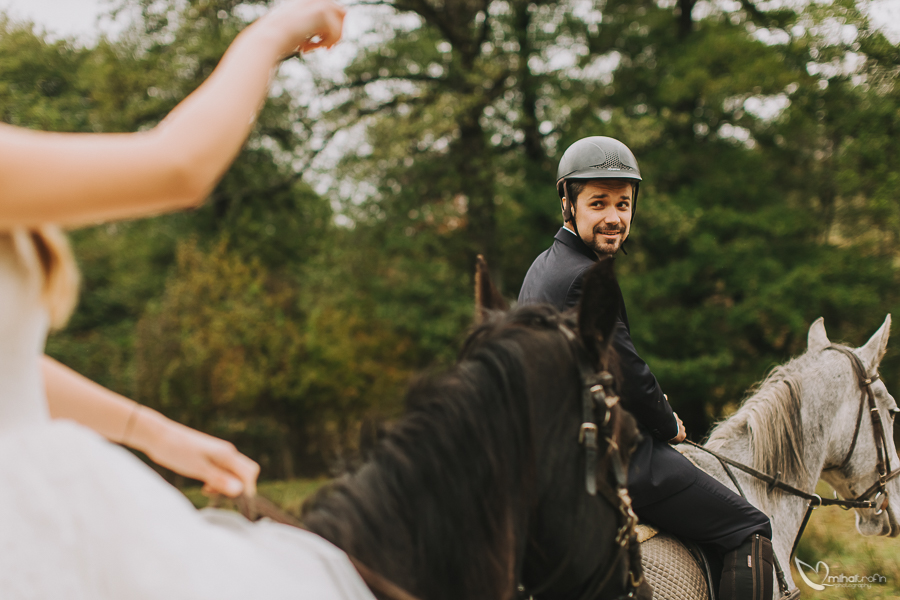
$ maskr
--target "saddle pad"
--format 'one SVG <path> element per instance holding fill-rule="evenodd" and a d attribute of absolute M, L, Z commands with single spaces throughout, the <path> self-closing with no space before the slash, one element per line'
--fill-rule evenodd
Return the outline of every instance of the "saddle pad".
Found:
<path fill-rule="evenodd" d="M 638 524 L 635 528 L 635 532 L 637 539 L 638 543 L 643 543 L 657 535 L 659 531 L 651 526 L 642 524 Z"/>
<path fill-rule="evenodd" d="M 645 576 L 653 588 L 655 600 L 710 600 L 703 571 L 686 548 L 674 538 L 664 533 L 658 533 L 641 544 L 642 564 Z"/>

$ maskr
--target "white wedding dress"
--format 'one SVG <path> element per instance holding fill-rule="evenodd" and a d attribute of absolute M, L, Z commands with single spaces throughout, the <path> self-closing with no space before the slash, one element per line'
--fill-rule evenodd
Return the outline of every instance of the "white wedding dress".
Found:
<path fill-rule="evenodd" d="M 46 336 L 47 318 L 41 303 L 36 257 L 24 233 L 0 234 L 0 600 L 244 600 L 248 599 L 375 600 L 344 553 L 313 533 L 269 522 L 251 523 L 234 513 L 212 510 L 197 511 L 185 497 L 127 451 L 72 422 L 50 420 L 44 394 L 39 362 Z M 32 251 L 17 256 L 13 240 Z"/>

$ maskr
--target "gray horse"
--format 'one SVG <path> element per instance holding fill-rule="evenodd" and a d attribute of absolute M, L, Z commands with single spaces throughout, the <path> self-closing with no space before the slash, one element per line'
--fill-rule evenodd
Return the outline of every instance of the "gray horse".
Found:
<path fill-rule="evenodd" d="M 866 410 L 860 411 L 862 389 L 850 358 L 839 351 L 827 351 L 831 345 L 821 317 L 810 326 L 807 352 L 772 371 L 732 416 L 714 428 L 705 447 L 765 473 L 776 475 L 794 487 L 813 493 L 820 477 L 829 483 L 843 498 L 852 499 L 878 482 L 875 427 Z M 686 548 L 669 536 L 661 534 L 642 543 L 645 570 L 659 600 L 708 599 L 705 582 Z M 808 501 L 776 489 L 768 491 L 766 484 L 738 470 L 731 469 L 750 502 L 770 517 L 774 534 L 773 547 L 790 589 L 796 589 L 789 570 L 790 552 L 805 516 Z M 887 483 L 887 502 L 879 495 L 877 508 L 855 509 L 857 530 L 863 535 L 900 536 L 900 480 L 894 478 Z M 900 465 L 891 435 L 897 404 L 880 379 L 870 384 L 887 441 L 887 454 L 892 469 Z M 891 320 L 889 314 L 880 328 L 864 346 L 853 350 L 870 378 L 875 375 L 886 350 Z M 736 488 L 718 459 L 699 449 L 681 445 L 678 449 L 699 467 L 736 492 Z M 854 431 L 859 421 L 855 444 Z"/>

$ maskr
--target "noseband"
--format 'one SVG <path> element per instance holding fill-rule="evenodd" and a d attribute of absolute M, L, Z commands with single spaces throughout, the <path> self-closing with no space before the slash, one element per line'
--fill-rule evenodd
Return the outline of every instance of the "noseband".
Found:
<path fill-rule="evenodd" d="M 604 576 L 591 578 L 598 581 L 586 586 L 583 598 L 592 598 L 608 584 L 620 562 L 627 564 L 627 575 L 624 582 L 625 592 L 615 600 L 632 599 L 644 579 L 637 540 L 634 531 L 638 519 L 632 508 L 627 489 L 627 473 L 620 454 L 620 449 L 613 436 L 612 410 L 620 401 L 612 389 L 614 378 L 608 371 L 597 372 L 591 365 L 586 352 L 574 331 L 560 320 L 555 325 L 565 337 L 577 362 L 582 388 L 582 424 L 579 430 L 578 442 L 585 446 L 585 487 L 588 494 L 594 497 L 599 493 L 618 514 L 621 522 L 614 539 L 618 549 L 612 563 Z M 601 436 L 607 444 L 604 457 L 610 465 L 615 482 L 615 489 L 602 479 L 598 480 L 599 440 Z M 527 590 L 520 585 L 520 592 L 525 597 L 533 596 L 547 590 L 561 573 L 557 572 L 536 589 Z M 599 424 L 596 416 L 599 409 L 601 417 Z"/>

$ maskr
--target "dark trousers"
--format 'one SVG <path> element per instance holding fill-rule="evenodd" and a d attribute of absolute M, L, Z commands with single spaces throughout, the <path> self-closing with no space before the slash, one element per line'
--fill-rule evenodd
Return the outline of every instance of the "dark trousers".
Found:
<path fill-rule="evenodd" d="M 695 482 L 685 489 L 659 501 L 635 508 L 636 513 L 641 521 L 681 538 L 691 540 L 722 555 L 738 546 L 750 536 L 757 533 L 771 539 L 772 533 L 769 518 L 743 498 L 704 472 L 699 472 Z"/>

